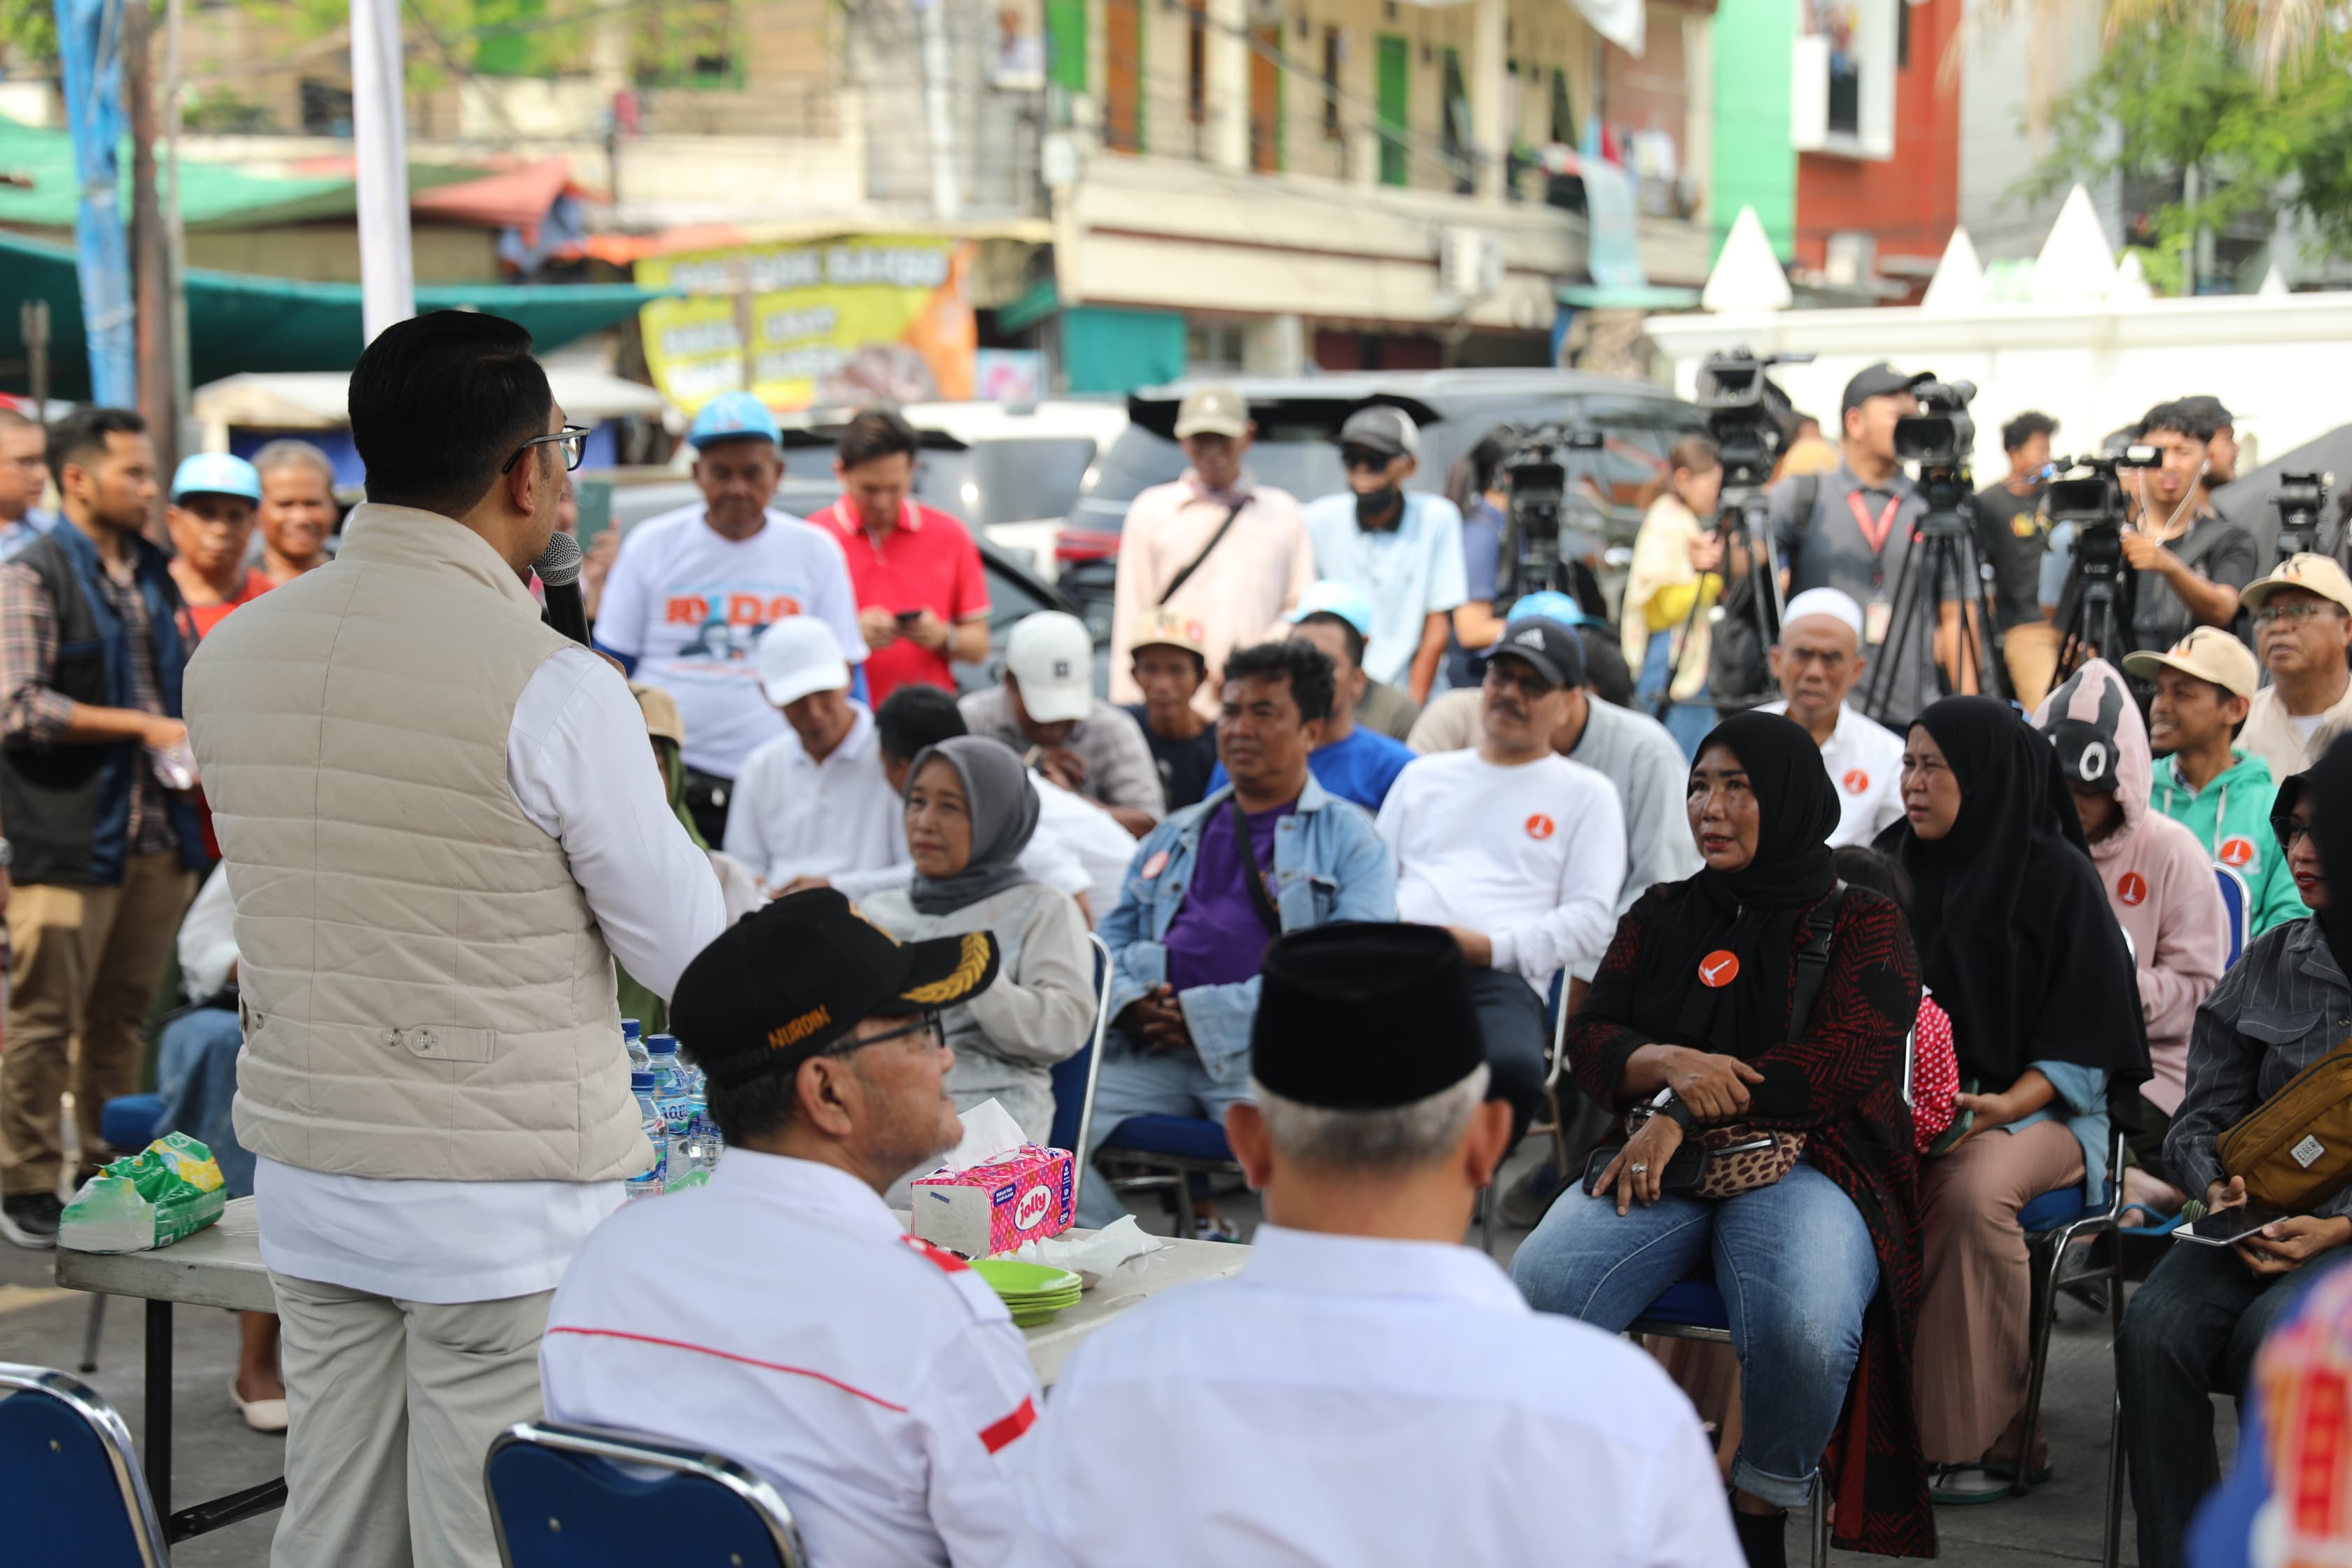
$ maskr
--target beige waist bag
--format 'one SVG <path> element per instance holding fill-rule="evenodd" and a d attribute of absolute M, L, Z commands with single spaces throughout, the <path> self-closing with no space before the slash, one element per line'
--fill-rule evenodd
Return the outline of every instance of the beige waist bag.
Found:
<path fill-rule="evenodd" d="M 2219 1139 L 2215 1151 L 2225 1173 L 2242 1179 L 2251 1200 L 2291 1213 L 2306 1213 L 2352 1183 L 2352 1040 L 2347 1040 L 2304 1070 Z"/>

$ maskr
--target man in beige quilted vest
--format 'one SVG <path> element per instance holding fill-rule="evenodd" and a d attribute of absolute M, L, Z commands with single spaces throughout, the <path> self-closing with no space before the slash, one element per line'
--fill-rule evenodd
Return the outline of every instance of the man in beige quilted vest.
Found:
<path fill-rule="evenodd" d="M 525 584 L 580 448 L 520 327 L 488 314 L 437 312 L 387 328 L 362 354 L 349 384 L 351 431 L 366 467 L 369 500 L 351 516 L 340 556 L 224 620 L 189 666 L 185 707 L 236 903 L 244 1032 L 234 1113 L 239 1141 L 256 1154 L 260 1248 L 278 1295 L 291 1426 L 273 1568 L 490 1567 L 499 1560 L 479 1478 L 487 1445 L 503 1426 L 541 1411 L 536 1354 L 553 1288 L 589 1230 L 623 1203 L 623 1181 L 653 1161 L 627 1084 L 612 961 L 662 996 L 723 922 L 719 886 L 645 764 L 645 722 L 619 671 L 543 625 Z"/>

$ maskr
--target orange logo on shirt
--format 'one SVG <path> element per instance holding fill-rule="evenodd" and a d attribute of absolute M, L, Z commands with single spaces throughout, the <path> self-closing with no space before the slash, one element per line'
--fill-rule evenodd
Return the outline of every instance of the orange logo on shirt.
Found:
<path fill-rule="evenodd" d="M 2220 847 L 2218 858 L 2221 864 L 2235 868 L 2242 868 L 2250 865 L 2256 858 L 2256 847 L 2250 838 L 2241 836 L 2234 836 L 2224 840 Z"/>
<path fill-rule="evenodd" d="M 1851 795 L 1860 795 L 1869 789 L 1871 782 L 1869 774 L 1860 768 L 1846 772 L 1842 782 L 1844 788 Z"/>
<path fill-rule="evenodd" d="M 1529 837 L 1538 841 L 1549 839 L 1556 830 L 1556 825 L 1553 819 L 1546 815 L 1538 813 L 1529 816 L 1524 826 Z"/>
<path fill-rule="evenodd" d="M 2117 881 L 2116 889 L 2118 900 L 2127 907 L 2137 907 L 2147 899 L 2148 889 L 2145 879 L 2137 872 L 2127 872 Z"/>
<path fill-rule="evenodd" d="M 730 626 L 762 627 L 781 619 L 802 613 L 802 605 L 795 596 L 787 594 L 765 597 L 756 594 L 730 594 L 715 604 L 709 596 L 694 594 L 673 595 L 665 600 L 664 617 L 667 624 L 700 626 L 716 619 Z"/>
<path fill-rule="evenodd" d="M 1705 956 L 1698 968 L 1698 977 L 1708 988 L 1720 988 L 1736 980 L 1740 969 L 1739 960 L 1736 954 L 1727 950 L 1718 950 Z"/>

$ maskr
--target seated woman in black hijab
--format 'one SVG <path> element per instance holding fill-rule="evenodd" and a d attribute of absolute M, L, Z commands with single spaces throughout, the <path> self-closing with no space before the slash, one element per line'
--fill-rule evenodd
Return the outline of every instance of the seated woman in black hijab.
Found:
<path fill-rule="evenodd" d="M 1618 1332 L 1677 1280 L 1711 1273 L 1724 1296 L 1740 1369 L 1745 1430 L 1731 1472 L 1736 1522 L 1752 1566 L 1784 1563 L 1785 1510 L 1808 1502 L 1827 1449 L 1839 1544 L 1878 1553 L 1927 1555 L 1934 1535 L 1909 1402 L 1909 1335 L 1916 1301 L 1915 1164 L 1902 1079 L 1904 1043 L 1919 997 L 1916 958 L 1895 903 L 1857 887 L 1839 891 L 1826 839 L 1839 821 L 1839 805 L 1812 739 L 1785 717 L 1749 712 L 1709 734 L 1691 772 L 1686 814 L 1706 868 L 1691 879 L 1654 888 L 1627 913 L 1568 1037 L 1570 1065 L 1586 1095 L 1615 1109 L 1660 1104 L 1601 1174 L 1598 1195 L 1572 1184 L 1516 1255 L 1511 1274 L 1533 1304 Z M 1777 1182 L 1716 1201 L 1662 1189 L 1687 1127 L 1735 1122 L 1803 1135 L 1802 1158 Z M 1790 1028 L 1810 918 L 1835 896 L 1828 962 L 1802 1029 Z"/>
<path fill-rule="evenodd" d="M 1913 927 L 1927 991 L 1949 1016 L 1969 1127 L 1962 1139 L 1925 1161 L 1919 1176 L 1922 1286 L 1914 1394 L 1924 1453 L 1938 1468 L 1930 1488 L 1937 1502 L 1986 1502 L 2008 1495 L 2021 1448 L 2033 1478 L 2043 1468 L 2038 1435 L 2021 1431 L 2030 1359 L 2032 1281 L 2020 1208 L 2041 1194 L 2080 1184 L 2086 1203 L 2104 1203 L 2111 1114 L 2136 1113 L 2137 1086 L 2149 1073 L 2143 1014 L 2132 958 L 2084 842 L 2080 819 L 2052 742 L 1991 698 L 1954 698 L 1933 704 L 1909 729 L 1905 749 L 1905 820 L 1881 837 L 1916 882 Z"/>

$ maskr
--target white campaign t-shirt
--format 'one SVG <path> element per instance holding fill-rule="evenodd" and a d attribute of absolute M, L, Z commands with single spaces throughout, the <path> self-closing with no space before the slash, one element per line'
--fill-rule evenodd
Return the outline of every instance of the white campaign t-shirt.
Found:
<path fill-rule="evenodd" d="M 732 780 L 754 748 L 785 731 L 780 712 L 762 695 L 750 656 L 752 645 L 772 622 L 792 615 L 815 616 L 832 627 L 847 662 L 861 663 L 868 651 L 858 628 L 856 599 L 841 547 L 825 531 L 770 508 L 766 526 L 750 539 L 731 542 L 708 526 L 702 503 L 646 519 L 626 532 L 610 574 L 593 631 L 597 644 L 636 661 L 634 678 L 668 691 L 677 701 L 686 733 L 682 757 L 691 768 Z"/>
<path fill-rule="evenodd" d="M 1425 755 L 1408 765 L 1391 786 L 1376 821 L 1396 868 L 1398 918 L 1408 922 L 1465 927 L 1486 934 L 1493 943 L 1492 967 L 1517 972 L 1540 993 L 1559 968 L 1601 956 L 1615 931 L 1617 900 L 1628 869 L 1628 837 L 1616 788 L 1599 771 L 1552 753 L 1515 767 L 1488 763 L 1475 750 Z"/>
<path fill-rule="evenodd" d="M 1839 826 L 1827 841 L 1830 847 L 1871 846 L 1878 835 L 1904 816 L 1900 779 L 1903 743 L 1894 733 L 1850 706 L 1843 706 L 1831 741 L 1821 748 L 1823 765 L 1836 791 L 1842 816 Z M 1765 705 L 1761 711 L 1785 715 L 1788 704 L 1783 700 Z"/>

